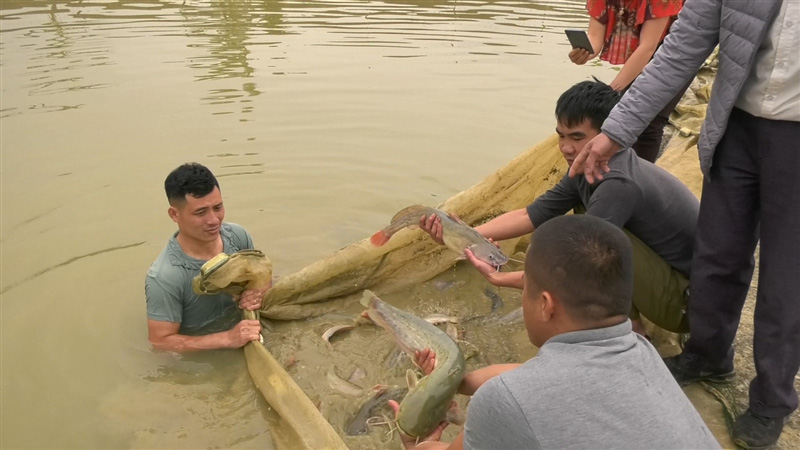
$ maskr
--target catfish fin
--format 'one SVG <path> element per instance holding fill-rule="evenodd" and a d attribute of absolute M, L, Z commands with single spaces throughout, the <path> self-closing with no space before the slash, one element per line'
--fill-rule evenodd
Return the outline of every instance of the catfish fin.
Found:
<path fill-rule="evenodd" d="M 360 301 L 361 304 L 366 307 L 369 308 L 371 299 L 376 297 L 376 296 L 372 291 L 368 290 L 364 290 L 362 295 L 362 299 Z"/>
<path fill-rule="evenodd" d="M 381 246 L 388 242 L 391 236 L 387 233 L 385 229 L 382 229 L 371 236 L 370 239 L 371 244 L 375 246 Z"/>
<path fill-rule="evenodd" d="M 416 375 L 414 371 L 410 369 L 408 369 L 406 373 L 406 379 L 409 389 L 413 389 L 417 384 L 418 380 Z"/>
<path fill-rule="evenodd" d="M 447 215 L 449 217 L 456 222 L 464 225 L 469 227 L 469 225 L 464 222 L 460 217 L 453 213 L 448 212 Z"/>
<path fill-rule="evenodd" d="M 417 205 L 412 205 L 402 209 L 393 216 L 390 223 L 402 222 L 406 222 L 415 218 L 418 220 L 421 216 L 426 215 L 430 208 L 422 205 L 416 204 Z"/>

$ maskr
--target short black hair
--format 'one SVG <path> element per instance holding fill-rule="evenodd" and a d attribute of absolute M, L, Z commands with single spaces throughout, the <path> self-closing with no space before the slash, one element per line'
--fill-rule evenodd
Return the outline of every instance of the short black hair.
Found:
<path fill-rule="evenodd" d="M 219 188 L 218 181 L 210 170 L 206 167 L 197 163 L 186 163 L 173 170 L 167 177 L 164 184 L 165 189 L 168 200 L 171 205 L 177 202 L 185 201 L 186 194 L 197 198 L 204 197 L 213 191 L 215 187 Z"/>
<path fill-rule="evenodd" d="M 633 288 L 632 244 L 622 230 L 602 219 L 584 214 L 561 216 L 551 219 L 538 227 L 532 235 L 525 263 L 525 277 L 530 279 L 540 290 L 549 292 L 558 299 L 572 318 L 586 324 L 622 315 L 627 316 L 631 308 Z"/>
<path fill-rule="evenodd" d="M 594 129 L 599 132 L 603 123 L 619 100 L 621 95 L 606 84 L 596 79 L 584 81 L 576 84 L 563 93 L 557 100 L 555 112 L 557 120 L 569 127 L 578 126 L 586 120 L 590 121 Z"/>

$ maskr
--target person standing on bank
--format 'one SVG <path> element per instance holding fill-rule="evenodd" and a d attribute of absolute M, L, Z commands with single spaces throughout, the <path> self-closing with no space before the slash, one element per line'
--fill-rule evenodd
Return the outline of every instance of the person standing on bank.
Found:
<path fill-rule="evenodd" d="M 684 0 L 588 0 L 586 7 L 590 20 L 587 34 L 594 50 L 593 54 L 582 48 L 570 50 L 569 57 L 574 64 L 582 65 L 597 56 L 602 60 L 614 65 L 623 65 L 616 77 L 609 84 L 616 91 L 625 92 L 651 59 L 682 7 Z M 660 150 L 664 127 L 668 122 L 669 117 L 688 86 L 687 83 L 654 118 L 632 146 L 639 157 L 651 162 L 655 162 Z"/>
<path fill-rule="evenodd" d="M 250 341 L 259 340 L 261 327 L 258 320 L 242 320 L 239 309 L 256 310 L 260 308 L 263 295 L 269 287 L 243 292 L 237 303 L 229 294 L 199 295 L 192 290 L 191 282 L 204 263 L 222 252 L 230 254 L 240 250 L 253 249 L 253 241 L 244 228 L 236 224 L 223 222 L 225 211 L 218 182 L 209 169 L 197 163 L 180 165 L 169 174 L 165 181 L 165 190 L 170 206 L 167 213 L 179 228 L 147 272 L 145 283 L 149 340 L 155 349 L 178 352 L 225 348 L 240 348 Z"/>
<path fill-rule="evenodd" d="M 800 68 L 800 0 L 765 0 L 759 1 L 710 0 L 687 2 L 657 55 L 603 124 L 601 133 L 586 145 L 569 170 L 571 176 L 582 174 L 588 179 L 602 178 L 612 154 L 631 143 L 660 108 L 688 81 L 719 43 L 719 66 L 698 144 L 700 164 L 704 177 L 690 285 L 689 319 L 690 337 L 682 354 L 664 360 L 680 384 L 699 380 L 724 381 L 734 377 L 733 343 L 754 269 L 754 252 L 760 240 L 759 277 L 755 310 L 753 347 L 756 375 L 750 384 L 748 409 L 735 423 L 732 432 L 734 442 L 748 448 L 763 448 L 777 444 L 787 417 L 799 407 L 795 380 L 800 364 L 800 213 L 797 208 L 800 203 Z"/>

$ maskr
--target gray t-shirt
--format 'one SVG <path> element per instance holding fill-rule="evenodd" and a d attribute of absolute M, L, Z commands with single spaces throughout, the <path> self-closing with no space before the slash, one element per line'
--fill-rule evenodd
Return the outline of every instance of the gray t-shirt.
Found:
<path fill-rule="evenodd" d="M 630 320 L 607 328 L 566 333 L 553 337 L 544 344 L 537 355 L 518 368 L 493 378 L 480 387 L 469 404 L 464 432 L 464 449 L 553 449 L 623 448 L 694 449 L 720 448 L 719 444 L 665 366 L 657 352 L 645 339 L 631 331 Z"/>
<path fill-rule="evenodd" d="M 180 323 L 179 333 L 186 335 L 201 335 L 231 329 L 241 318 L 241 314 L 230 295 L 222 293 L 214 295 L 198 295 L 192 290 L 191 281 L 199 272 L 201 267 L 206 261 L 194 258 L 185 254 L 178 243 L 176 231 L 149 269 L 145 281 L 145 290 L 148 318 L 153 320 Z M 234 223 L 223 223 L 220 229 L 224 253 L 231 254 L 241 250 L 254 249 L 253 241 L 244 228 Z"/>
<path fill-rule="evenodd" d="M 610 172 L 604 175 L 604 179 L 590 185 L 582 174 L 570 179 L 566 174 L 556 186 L 539 197 L 526 209 L 535 228 L 550 219 L 566 213 L 576 206 L 584 206 L 587 213 L 629 230 L 674 268 L 688 277 L 690 273 L 693 246 L 699 209 L 699 201 L 683 183 L 665 170 L 640 158 L 630 149 L 624 149 L 615 154 L 609 161 Z"/>

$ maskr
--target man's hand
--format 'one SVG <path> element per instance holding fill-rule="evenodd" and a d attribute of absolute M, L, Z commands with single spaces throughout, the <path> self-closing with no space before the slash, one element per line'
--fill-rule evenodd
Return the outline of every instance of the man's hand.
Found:
<path fill-rule="evenodd" d="M 401 431 L 399 429 L 398 433 L 405 449 L 413 449 L 424 442 L 431 441 L 439 441 L 445 428 L 450 424 L 446 421 L 442 421 L 427 437 L 414 438 L 406 435 Z M 393 400 L 389 400 L 388 402 L 394 413 L 396 419 L 399 408 L 399 404 Z"/>
<path fill-rule="evenodd" d="M 271 286 L 271 284 L 260 289 L 244 290 L 238 300 L 238 305 L 240 309 L 253 311 L 261 308 L 263 298 L 266 292 Z"/>
<path fill-rule="evenodd" d="M 424 349 L 415 351 L 415 363 L 422 371 L 426 376 L 430 374 L 435 369 L 436 363 L 436 355 L 434 351 L 429 348 Z"/>
<path fill-rule="evenodd" d="M 436 214 L 432 214 L 428 217 L 424 216 L 421 217 L 419 225 L 421 229 L 429 234 L 434 241 L 441 245 L 444 245 L 443 236 L 443 230 L 440 218 Z"/>
<path fill-rule="evenodd" d="M 610 171 L 608 164 L 609 159 L 622 147 L 603 133 L 600 133 L 587 143 L 582 150 L 576 157 L 570 167 L 569 172 L 569 177 L 574 177 L 579 174 L 583 173 L 590 184 L 595 182 L 595 179 L 599 180 L 603 180 L 603 174 Z"/>
<path fill-rule="evenodd" d="M 493 278 L 493 275 L 498 273 L 497 267 L 491 265 L 484 262 L 477 258 L 471 250 L 465 248 L 465 253 L 466 257 L 476 268 L 481 274 L 485 278 L 491 283 Z"/>
<path fill-rule="evenodd" d="M 581 48 L 575 48 L 570 51 L 568 55 L 570 60 L 575 64 L 580 65 L 584 64 L 593 58 L 596 54 L 591 53 L 585 49 Z"/>
<path fill-rule="evenodd" d="M 230 348 L 240 348 L 251 341 L 256 341 L 260 340 L 260 336 L 261 326 L 259 320 L 252 320 L 244 319 L 235 325 L 232 329 L 227 332 L 229 336 L 230 344 Z"/>
<path fill-rule="evenodd" d="M 502 287 L 510 287 L 518 289 L 523 289 L 523 271 L 509 272 L 500 272 L 497 267 L 488 264 L 476 258 L 472 252 L 468 249 L 465 249 L 465 254 L 468 259 L 488 282 L 495 286 Z"/>

